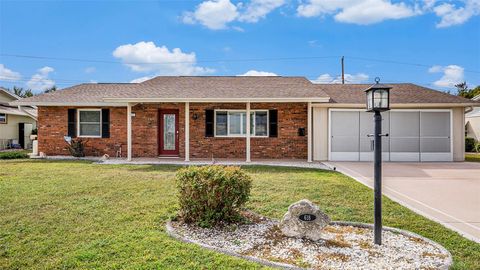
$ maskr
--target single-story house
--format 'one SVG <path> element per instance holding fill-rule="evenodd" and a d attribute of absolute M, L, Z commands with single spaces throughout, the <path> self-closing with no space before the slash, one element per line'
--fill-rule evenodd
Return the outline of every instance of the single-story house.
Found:
<path fill-rule="evenodd" d="M 218 158 L 241 159 L 279 159 L 334 160 L 373 160 L 371 137 L 366 136 L 373 131 L 373 114 L 365 112 L 365 89 L 371 86 L 366 84 L 314 84 L 302 77 L 159 76 L 141 83 L 93 83 L 76 85 L 57 92 L 49 93 L 13 102 L 16 105 L 38 106 L 38 139 L 39 151 L 49 155 L 66 155 L 64 136 L 88 138 L 87 155 L 97 154 L 115 156 L 117 146 L 122 146 L 124 157 L 176 157 L 188 160 L 192 158 Z M 391 84 L 391 111 L 383 113 L 384 121 L 384 131 L 391 136 L 384 138 L 384 161 L 464 161 L 464 109 L 479 105 L 478 102 L 412 84 L 401 84 Z"/>
<path fill-rule="evenodd" d="M 21 98 L 5 89 L 0 86 L 0 150 L 12 147 L 31 148 L 31 142 L 30 137 L 32 130 L 36 128 L 36 124 L 37 112 L 36 108 L 28 106 L 22 107 L 9 105 L 10 102 L 21 99 Z"/>
<path fill-rule="evenodd" d="M 466 127 L 465 125 L 466 131 L 466 136 L 472 138 L 473 138 L 477 141 L 480 141 L 480 107 L 476 107 L 478 108 L 473 108 L 471 111 L 466 114 Z M 478 95 L 471 99 L 475 101 L 480 101 L 480 95 Z"/>

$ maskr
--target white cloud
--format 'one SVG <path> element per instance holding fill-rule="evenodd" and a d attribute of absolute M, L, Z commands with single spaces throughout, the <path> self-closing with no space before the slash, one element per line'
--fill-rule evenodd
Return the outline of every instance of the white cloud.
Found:
<path fill-rule="evenodd" d="M 33 90 L 34 91 L 42 91 L 51 87 L 55 85 L 55 81 L 52 81 L 54 80 L 48 78 L 49 74 L 55 70 L 52 67 L 46 66 L 37 70 L 37 73 L 32 76 L 30 80 L 26 83 L 27 87 Z"/>
<path fill-rule="evenodd" d="M 133 80 L 130 81 L 130 83 L 140 83 L 153 78 L 153 76 L 146 76 L 138 78 L 137 78 Z"/>
<path fill-rule="evenodd" d="M 214 72 L 214 70 L 209 68 L 200 67 L 196 65 L 196 56 L 194 52 L 189 53 L 185 53 L 179 48 L 175 48 L 170 50 L 165 46 L 158 47 L 152 42 L 146 42 L 142 41 L 135 44 L 128 44 L 122 45 L 116 48 L 113 53 L 113 56 L 122 60 L 122 62 L 132 70 L 138 72 L 154 72 L 159 75 L 200 75 Z"/>
<path fill-rule="evenodd" d="M 266 17 L 266 15 L 275 9 L 285 4 L 286 0 L 251 0 L 246 6 L 243 12 L 239 17 L 239 21 L 254 23 Z"/>
<path fill-rule="evenodd" d="M 205 1 L 198 5 L 194 12 L 185 12 L 182 18 L 183 22 L 187 24 L 192 24 L 199 23 L 211 29 L 216 30 L 223 29 L 227 28 L 227 24 L 235 20 L 238 16 L 237 6 L 231 3 L 230 0 L 213 0 L 209 1 Z"/>
<path fill-rule="evenodd" d="M 184 12 L 182 18 L 183 23 L 190 24 L 194 24 L 199 23 L 210 29 L 215 30 L 225 29 L 229 28 L 228 24 L 235 21 L 251 23 L 255 23 L 264 18 L 272 11 L 282 6 L 286 3 L 286 0 L 254 0 L 244 3 L 241 2 L 236 5 L 229 0 L 208 0 L 201 3 L 192 11 Z M 237 26 L 233 26 L 232 29 L 243 32 L 243 28 Z"/>
<path fill-rule="evenodd" d="M 359 73 L 355 74 L 345 74 L 345 83 L 352 84 L 358 83 L 362 83 L 366 82 L 369 78 L 370 77 L 366 74 L 362 73 Z M 321 75 L 316 79 L 311 81 L 314 83 L 323 84 L 337 83 L 341 83 L 342 81 L 341 76 L 334 77 L 331 75 L 327 73 Z"/>
<path fill-rule="evenodd" d="M 464 6 L 457 7 L 456 5 L 449 3 L 444 3 L 434 7 L 433 10 L 437 16 L 441 18 L 440 22 L 435 25 L 439 28 L 448 27 L 450 26 L 462 24 L 469 20 L 472 16 L 480 15 L 480 0 L 466 0 Z"/>
<path fill-rule="evenodd" d="M 389 0 L 353 0 L 335 1 L 313 0 L 309 0 L 297 7 L 297 15 L 304 17 L 312 17 L 329 15 L 333 15 L 336 21 L 341 22 L 365 25 L 376 23 L 390 19 L 398 19 L 410 17 L 416 15 L 415 7 L 409 6 L 402 2 L 397 3 L 393 3 Z"/>
<path fill-rule="evenodd" d="M 84 72 L 88 74 L 93 73 L 97 70 L 96 69 L 95 67 L 88 67 L 84 69 Z"/>
<path fill-rule="evenodd" d="M 429 70 L 430 73 L 438 73 L 443 72 L 443 76 L 438 80 L 433 83 L 435 86 L 447 88 L 450 87 L 454 87 L 455 85 L 464 81 L 464 68 L 460 66 L 456 65 L 450 65 L 446 66 L 432 66 Z"/>
<path fill-rule="evenodd" d="M 254 70 L 250 70 L 245 73 L 236 76 L 278 76 L 278 75 L 272 72 L 260 71 Z"/>
<path fill-rule="evenodd" d="M 0 64 L 0 80 L 7 81 L 16 81 L 20 79 L 21 79 L 21 77 L 20 73 L 13 71 L 7 68 L 2 64 Z"/>
<path fill-rule="evenodd" d="M 462 24 L 474 16 L 480 15 L 480 0 L 460 0 L 456 1 L 438 0 L 409 1 L 404 0 L 297 0 L 296 14 L 301 17 L 321 17 L 332 16 L 338 22 L 368 25 L 388 20 L 397 20 L 430 13 L 436 14 L 441 20 L 437 24 L 438 28 Z M 287 4 L 287 0 L 248 0 L 235 4 L 230 0 L 205 0 L 196 6 L 195 10 L 184 12 L 181 20 L 187 24 L 201 24 L 210 29 L 216 30 L 229 28 L 244 32 L 239 26 L 229 26 L 230 23 L 237 22 L 255 23 L 264 18 L 273 11 Z"/>

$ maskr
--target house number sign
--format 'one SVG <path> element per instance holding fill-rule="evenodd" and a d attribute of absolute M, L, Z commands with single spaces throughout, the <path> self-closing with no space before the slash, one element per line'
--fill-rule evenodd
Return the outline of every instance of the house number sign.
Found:
<path fill-rule="evenodd" d="M 301 214 L 300 216 L 299 214 L 299 219 L 302 221 L 307 221 L 305 222 L 314 221 L 316 218 L 316 216 L 312 214 Z"/>

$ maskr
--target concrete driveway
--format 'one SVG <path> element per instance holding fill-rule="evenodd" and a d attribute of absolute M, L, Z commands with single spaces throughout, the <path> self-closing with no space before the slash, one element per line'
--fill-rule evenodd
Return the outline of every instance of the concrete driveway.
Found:
<path fill-rule="evenodd" d="M 467 162 L 457 163 L 392 163 L 383 163 L 383 194 L 418 213 L 460 233 L 466 237 L 480 243 L 480 163 Z M 328 162 L 326 164 L 366 185 L 373 188 L 373 162 Z"/>

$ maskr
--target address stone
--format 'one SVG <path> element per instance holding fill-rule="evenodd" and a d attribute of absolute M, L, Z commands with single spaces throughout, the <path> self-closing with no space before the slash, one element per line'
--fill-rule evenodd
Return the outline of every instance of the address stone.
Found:
<path fill-rule="evenodd" d="M 284 216 L 279 226 L 282 232 L 285 236 L 297 238 L 304 238 L 316 241 L 322 238 L 322 229 L 330 223 L 330 218 L 324 213 L 314 204 L 308 200 L 304 199 L 289 206 L 288 211 Z"/>

